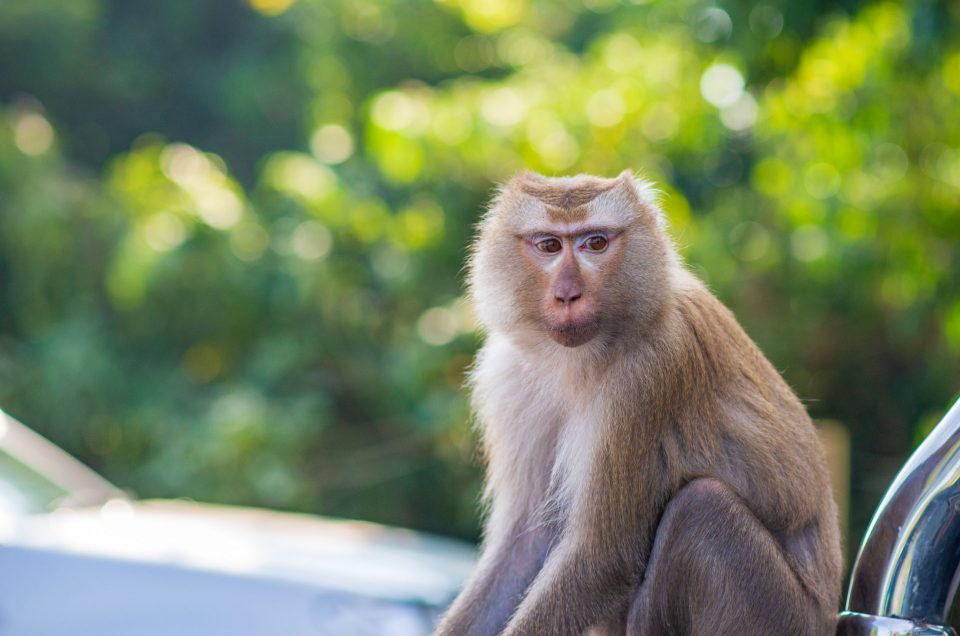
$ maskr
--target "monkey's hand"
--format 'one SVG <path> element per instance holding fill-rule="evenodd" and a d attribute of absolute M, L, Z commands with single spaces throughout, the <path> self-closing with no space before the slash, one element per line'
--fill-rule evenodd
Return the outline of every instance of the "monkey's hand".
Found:
<path fill-rule="evenodd" d="M 620 611 L 627 605 L 630 593 L 638 583 L 644 568 L 642 555 L 623 557 L 623 552 L 609 545 L 604 546 L 596 539 L 567 535 L 553 550 L 502 635 L 509 636 L 578 636 L 591 625 L 599 623 Z"/>
<path fill-rule="evenodd" d="M 510 618 L 514 613 L 526 589 L 531 585 L 541 566 L 555 535 L 549 527 L 543 525 L 526 530 L 527 523 L 515 522 L 512 530 L 491 540 L 466 587 L 445 615 L 434 636 L 494 636 L 501 633 Z"/>

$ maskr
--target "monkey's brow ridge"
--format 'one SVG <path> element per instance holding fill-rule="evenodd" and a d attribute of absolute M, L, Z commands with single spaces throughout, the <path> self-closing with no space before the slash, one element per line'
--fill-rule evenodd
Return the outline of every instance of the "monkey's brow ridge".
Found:
<path fill-rule="evenodd" d="M 559 208 L 569 209 L 584 206 L 601 194 L 609 190 L 616 185 L 615 179 L 608 182 L 602 181 L 589 181 L 569 187 L 564 187 L 553 184 L 526 183 L 521 186 L 523 192 L 538 199 L 547 205 Z"/>

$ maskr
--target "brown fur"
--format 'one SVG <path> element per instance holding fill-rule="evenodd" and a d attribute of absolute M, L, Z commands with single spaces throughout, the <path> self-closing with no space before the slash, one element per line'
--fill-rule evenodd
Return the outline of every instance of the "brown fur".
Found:
<path fill-rule="evenodd" d="M 831 634 L 840 586 L 839 529 L 823 455 L 803 406 L 725 308 L 680 264 L 646 185 L 625 173 L 616 179 L 589 177 L 550 179 L 526 173 L 505 188 L 481 223 L 471 262 L 470 290 L 488 337 L 472 375 L 473 399 L 487 460 L 487 501 L 490 507 L 480 565 L 438 628 L 438 634 L 577 635 L 592 627 L 596 633 L 628 634 Z M 584 253 L 570 224 L 584 222 L 609 229 L 610 245 L 602 254 Z M 524 236 L 551 233 L 564 241 L 563 253 L 544 256 Z M 576 319 L 598 325 L 585 341 L 558 336 L 557 329 Z M 572 284 L 580 294 L 574 303 L 566 291 Z M 571 215 L 555 214 L 554 207 L 569 209 Z"/>
<path fill-rule="evenodd" d="M 581 210 L 587 204 L 601 194 L 612 188 L 616 184 L 611 180 L 581 176 L 576 183 L 568 187 L 558 188 L 552 180 L 531 172 L 522 173 L 514 180 L 513 185 L 520 188 L 523 192 L 532 196 L 558 211 L 570 211 Z"/>

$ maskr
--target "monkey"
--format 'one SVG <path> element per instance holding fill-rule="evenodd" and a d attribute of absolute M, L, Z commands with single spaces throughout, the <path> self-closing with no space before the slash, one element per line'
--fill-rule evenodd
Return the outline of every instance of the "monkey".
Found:
<path fill-rule="evenodd" d="M 549 177 L 524 171 L 502 186 L 479 223 L 466 265 L 468 294 L 485 338 L 467 379 L 485 465 L 483 541 L 477 567 L 437 626 L 437 636 L 560 636 L 585 634 L 832 635 L 840 600 L 841 554 L 838 517 L 824 457 L 811 420 L 801 402 L 736 321 L 735 317 L 680 260 L 652 185 L 627 171 L 612 179 L 591 176 Z"/>

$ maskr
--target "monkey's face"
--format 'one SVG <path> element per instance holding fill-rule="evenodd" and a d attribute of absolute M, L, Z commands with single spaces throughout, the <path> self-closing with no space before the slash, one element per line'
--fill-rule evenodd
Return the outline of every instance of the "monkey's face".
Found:
<path fill-rule="evenodd" d="M 569 347 L 576 347 L 594 338 L 600 329 L 602 315 L 604 280 L 613 263 L 619 262 L 624 228 L 617 226 L 591 224 L 585 220 L 578 223 L 547 222 L 533 232 L 519 235 L 520 250 L 535 283 L 520 292 L 530 297 L 526 302 L 539 305 L 533 312 L 540 315 L 548 335 L 559 344 Z"/>
<path fill-rule="evenodd" d="M 660 312 L 669 256 L 657 216 L 659 212 L 639 183 L 627 172 L 614 180 L 589 177 L 547 178 L 526 172 L 509 183 L 482 222 L 470 266 L 470 286 L 476 310 L 482 323 L 489 329 L 525 334 L 541 334 L 566 347 L 581 346 L 603 333 L 614 336 L 625 324 L 642 324 L 647 316 Z"/>

